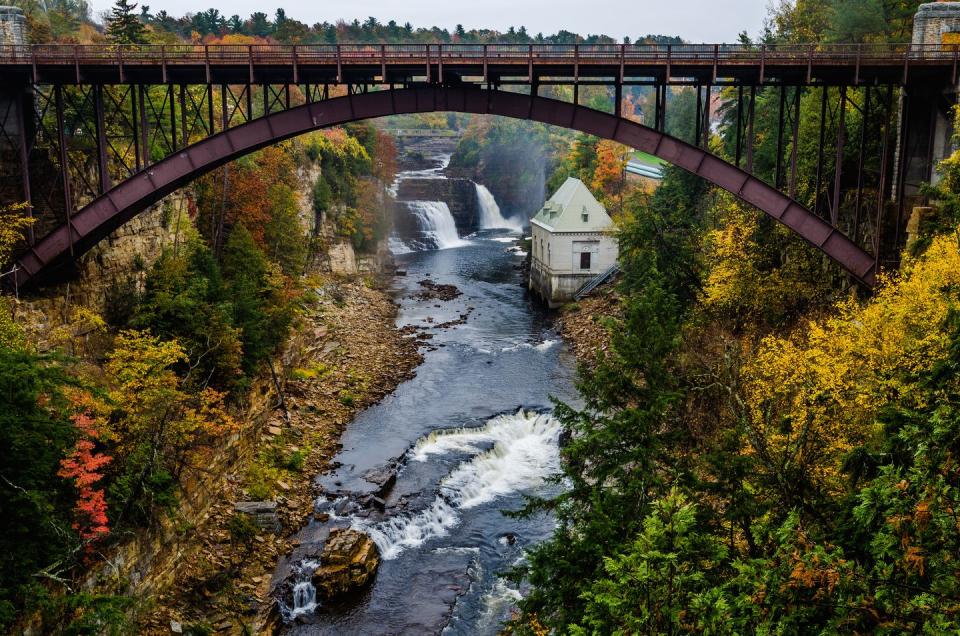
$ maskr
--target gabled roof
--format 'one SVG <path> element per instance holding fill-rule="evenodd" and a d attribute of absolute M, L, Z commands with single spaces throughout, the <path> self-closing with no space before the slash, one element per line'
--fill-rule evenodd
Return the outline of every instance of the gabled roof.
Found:
<path fill-rule="evenodd" d="M 601 204 L 597 201 L 584 183 L 577 178 L 569 177 L 531 220 L 548 231 L 567 232 L 599 232 L 611 229 L 614 223 Z"/>

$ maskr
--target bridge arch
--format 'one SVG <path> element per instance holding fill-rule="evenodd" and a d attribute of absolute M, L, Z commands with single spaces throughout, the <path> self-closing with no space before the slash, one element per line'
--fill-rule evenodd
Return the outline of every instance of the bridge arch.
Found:
<path fill-rule="evenodd" d="M 74 214 L 68 224 L 61 225 L 21 256 L 17 264 L 16 281 L 20 287 L 38 283 L 72 259 L 80 256 L 143 210 L 196 178 L 232 160 L 282 140 L 325 127 L 390 115 L 442 111 L 498 115 L 565 127 L 615 141 L 650 154 L 700 176 L 774 218 L 838 263 L 844 270 L 869 287 L 875 283 L 875 259 L 836 228 L 779 190 L 703 149 L 630 120 L 582 106 L 543 97 L 475 87 L 433 86 L 379 91 L 309 103 L 269 115 L 219 133 L 184 148 L 113 187 Z"/>

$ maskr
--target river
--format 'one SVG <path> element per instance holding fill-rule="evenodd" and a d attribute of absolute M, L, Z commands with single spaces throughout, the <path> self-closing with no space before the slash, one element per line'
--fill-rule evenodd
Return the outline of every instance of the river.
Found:
<path fill-rule="evenodd" d="M 288 634 L 497 634 L 521 592 L 499 575 L 521 560 L 526 548 L 549 536 L 555 523 L 548 515 L 522 520 L 507 518 L 501 511 L 520 509 L 526 495 L 547 495 L 558 486 L 543 479 L 557 472 L 559 425 L 551 415 L 551 396 L 575 401 L 574 360 L 552 328 L 546 314 L 526 293 L 526 283 L 519 268 L 524 256 L 514 247 L 517 223 L 495 218 L 499 211 L 484 210 L 484 223 L 504 227 L 482 230 L 468 237 L 450 237 L 446 219 L 439 220 L 439 231 L 448 234 L 432 245 L 395 246 L 397 265 L 406 274 L 395 277 L 391 290 L 399 306 L 398 327 L 412 326 L 427 336 L 425 356 L 414 377 L 376 405 L 359 414 L 344 433 L 334 472 L 317 477 L 323 492 L 316 509 L 332 515 L 326 523 L 312 522 L 299 535 L 302 546 L 322 540 L 331 526 L 363 528 L 377 543 L 383 558 L 373 584 L 362 593 L 336 603 L 314 604 L 312 589 L 305 576 L 285 629 Z M 356 504 L 378 488 L 363 476 L 398 465 L 396 482 L 384 495 L 384 512 Z M 422 281 L 455 286 L 462 294 L 446 301 L 424 292 Z M 439 214 L 432 202 L 417 202 L 415 211 Z M 478 187 L 478 198 L 493 197 Z M 433 173 L 442 179 L 442 162 Z"/>

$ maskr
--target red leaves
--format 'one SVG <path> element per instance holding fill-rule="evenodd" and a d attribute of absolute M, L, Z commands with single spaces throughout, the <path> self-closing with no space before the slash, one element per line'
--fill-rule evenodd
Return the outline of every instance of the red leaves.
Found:
<path fill-rule="evenodd" d="M 60 477 L 73 480 L 78 492 L 78 498 L 74 507 L 75 519 L 73 526 L 79 533 L 83 540 L 95 540 L 109 533 L 106 502 L 103 491 L 92 487 L 104 476 L 98 470 L 111 461 L 113 457 L 94 451 L 95 444 L 98 434 L 94 426 L 95 420 L 84 412 L 71 417 L 80 435 L 71 453 L 61 461 L 61 468 L 57 473 Z"/>

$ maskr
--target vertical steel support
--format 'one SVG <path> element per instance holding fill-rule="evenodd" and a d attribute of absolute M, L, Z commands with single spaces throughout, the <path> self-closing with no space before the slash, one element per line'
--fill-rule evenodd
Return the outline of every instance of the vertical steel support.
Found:
<path fill-rule="evenodd" d="M 864 171 L 866 132 L 869 125 L 871 112 L 871 88 L 868 84 L 864 90 L 864 102 L 858 152 L 857 184 L 856 189 L 854 211 L 854 221 L 852 235 L 852 239 L 855 243 L 859 243 L 859 239 L 862 209 L 862 200 L 864 180 Z"/>
<path fill-rule="evenodd" d="M 226 84 L 221 84 L 221 119 L 222 131 L 228 130 L 229 123 L 229 119 L 227 111 L 227 88 Z"/>
<path fill-rule="evenodd" d="M 131 103 L 131 123 L 134 153 L 135 159 L 135 168 L 138 173 L 143 168 L 142 159 L 141 146 L 139 128 L 139 118 L 137 102 L 137 93 L 135 84 L 130 84 L 128 92 Z"/>
<path fill-rule="evenodd" d="M 264 84 L 261 86 L 262 90 L 263 114 L 265 118 L 270 113 L 269 84 Z"/>
<path fill-rule="evenodd" d="M 295 43 L 292 47 L 292 61 L 293 65 L 292 74 L 292 79 L 294 84 L 299 84 L 299 72 L 298 57 L 297 46 Z"/>
<path fill-rule="evenodd" d="M 789 190 L 790 197 L 795 199 L 797 195 L 797 169 L 800 110 L 802 87 L 798 85 L 795 88 L 794 95 L 791 150 L 790 167 Z"/>
<path fill-rule="evenodd" d="M 617 118 L 622 117 L 622 83 L 617 82 L 614 89 L 615 95 L 615 106 L 614 113 Z M 537 93 L 537 85 L 535 82 L 531 92 L 535 97 Z"/>
<path fill-rule="evenodd" d="M 484 84 L 488 84 L 488 45 L 483 43 L 483 80 Z"/>
<path fill-rule="evenodd" d="M 207 134 L 212 135 L 216 133 L 214 113 L 213 92 L 213 84 L 208 82 L 206 86 L 207 110 L 208 119 Z"/>
<path fill-rule="evenodd" d="M 710 136 L 710 123 L 712 88 L 712 84 L 707 84 L 705 87 L 705 100 L 703 114 L 702 130 L 703 134 L 702 145 L 706 150 L 709 146 Z"/>
<path fill-rule="evenodd" d="M 743 98 L 743 86 L 739 85 L 737 88 L 737 107 L 736 124 L 735 147 L 735 163 L 738 168 L 740 167 L 742 148 L 742 140 Z"/>
<path fill-rule="evenodd" d="M 696 95 L 696 113 L 695 124 L 694 139 L 693 141 L 694 145 L 699 146 L 701 138 L 702 112 L 702 93 L 700 84 L 699 83 L 695 85 Z"/>
<path fill-rule="evenodd" d="M 111 182 L 109 172 L 107 156 L 107 145 L 104 116 L 103 87 L 101 84 L 97 84 L 93 87 L 94 93 L 94 101 L 96 144 L 98 160 L 99 186 L 99 194 L 102 194 L 111 188 Z"/>
<path fill-rule="evenodd" d="M 905 86 L 902 90 L 902 101 L 899 140 L 897 153 L 898 163 L 895 189 L 897 202 L 897 215 L 894 230 L 894 255 L 898 252 L 900 244 L 900 227 L 902 223 L 905 205 L 905 187 L 906 177 L 905 173 L 908 165 L 907 153 L 909 148 L 910 128 L 910 96 Z"/>
<path fill-rule="evenodd" d="M 144 169 L 150 165 L 151 158 L 149 145 L 149 130 L 145 105 L 145 92 L 143 84 L 137 84 L 139 106 L 141 143 L 142 163 Z"/>
<path fill-rule="evenodd" d="M 187 119 L 186 98 L 186 86 L 183 84 L 179 84 L 179 102 L 181 125 L 181 140 L 184 147 L 189 145 L 189 139 Z"/>
<path fill-rule="evenodd" d="M 756 86 L 751 86 L 750 90 L 747 129 L 746 152 L 746 171 L 752 174 L 753 167 L 754 147 L 754 126 L 755 114 L 756 92 Z"/>
<path fill-rule="evenodd" d="M 171 150 L 175 152 L 177 149 L 176 118 L 175 95 L 173 84 L 168 84 L 167 89 L 168 93 L 167 97 L 167 101 L 169 104 L 170 112 L 171 146 Z"/>
<path fill-rule="evenodd" d="M 29 152 L 27 138 L 29 129 L 24 104 L 28 94 L 18 95 L 16 100 L 17 106 L 17 117 L 20 130 L 18 149 L 21 172 L 22 190 L 24 202 L 27 206 L 27 211 L 30 218 L 34 216 L 32 201 L 29 164 Z M 27 237 L 28 243 L 32 248 L 36 239 L 32 223 L 27 230 Z"/>
<path fill-rule="evenodd" d="M 819 123 L 820 127 L 817 163 L 813 210 L 815 214 L 819 214 L 819 204 L 822 181 L 823 155 L 824 151 L 827 102 L 827 87 L 823 85 L 821 95 L 821 111 Z"/>
<path fill-rule="evenodd" d="M 786 108 L 786 87 L 780 84 L 779 91 L 778 124 L 776 158 L 774 176 L 774 185 L 777 189 L 781 189 L 782 181 L 783 155 L 784 145 L 785 112 Z"/>
<path fill-rule="evenodd" d="M 73 256 L 73 248 L 74 232 L 71 221 L 73 209 L 70 178 L 69 159 L 66 144 L 64 113 L 62 93 L 62 84 L 56 84 L 54 88 L 55 94 L 55 103 L 60 164 L 62 180 L 64 211 L 65 223 L 67 227 L 70 256 Z"/>
<path fill-rule="evenodd" d="M 892 119 L 893 95 L 893 85 L 887 85 L 887 95 L 883 126 L 883 141 L 881 155 L 880 175 L 877 192 L 877 202 L 876 219 L 873 238 L 874 244 L 875 270 L 879 271 L 881 259 L 882 242 L 881 237 L 883 229 L 883 214 L 886 203 L 886 193 L 889 163 L 889 150 Z"/>
<path fill-rule="evenodd" d="M 246 85 L 246 102 L 247 108 L 246 117 L 246 121 L 250 122 L 253 118 L 253 102 L 252 93 L 253 83 Z"/>
<path fill-rule="evenodd" d="M 342 82 L 342 57 L 341 46 L 338 42 L 336 45 L 336 83 L 339 84 Z"/>
<path fill-rule="evenodd" d="M 833 195 L 830 212 L 831 216 L 831 221 L 834 226 L 838 225 L 839 217 L 840 191 L 842 172 L 843 155 L 846 135 L 845 131 L 846 93 L 847 89 L 845 85 L 840 87 L 839 106 L 839 122 L 838 127 L 834 173 Z"/>

